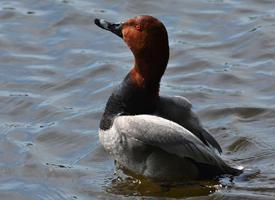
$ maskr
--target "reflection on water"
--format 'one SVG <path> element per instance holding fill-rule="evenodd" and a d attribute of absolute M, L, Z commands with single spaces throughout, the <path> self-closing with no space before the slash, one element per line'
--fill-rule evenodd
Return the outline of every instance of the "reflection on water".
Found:
<path fill-rule="evenodd" d="M 134 179 L 127 177 L 129 178 L 125 180 L 117 179 L 112 180 L 111 185 L 106 187 L 106 192 L 108 192 L 119 195 L 132 196 L 146 196 L 165 197 L 178 198 L 182 197 L 203 196 L 210 194 L 214 192 L 219 189 L 219 185 L 211 185 L 211 183 L 202 183 L 198 182 L 192 183 L 186 183 L 182 185 L 168 186 L 164 186 L 151 182 L 147 180 L 142 180 Z"/>
<path fill-rule="evenodd" d="M 116 170 L 116 172 L 113 177 L 108 180 L 106 185 L 104 188 L 106 192 L 118 195 L 144 197 L 148 196 L 155 197 L 167 197 L 176 198 L 198 196 L 205 196 L 211 194 L 222 187 L 219 181 L 191 181 L 180 183 L 169 184 L 165 183 L 158 183 L 137 175 L 133 176 L 128 176 L 120 170 Z"/>
<path fill-rule="evenodd" d="M 130 199 L 169 197 L 199 199 L 275 199 L 275 173 L 274 168 L 275 156 L 275 60 L 275 13 L 273 1 L 198 0 L 148 1 L 120 0 L 116 1 L 60 0 L 37 1 L 1 0 L 0 5 L 0 158 L 0 191 L 1 199 Z M 252 170 L 247 172 L 246 176 L 233 179 L 226 177 L 216 181 L 193 182 L 173 186 L 161 185 L 142 178 L 134 178 L 121 174 L 114 174 L 115 167 L 112 160 L 100 146 L 97 134 L 99 121 L 107 99 L 113 89 L 122 79 L 129 69 L 133 58 L 125 44 L 118 38 L 97 28 L 93 23 L 94 17 L 120 21 L 141 14 L 151 14 L 161 19 L 166 26 L 169 34 L 171 52 L 169 65 L 161 84 L 161 93 L 169 95 L 183 95 L 190 99 L 205 125 L 219 142 L 224 150 L 224 159 Z"/>

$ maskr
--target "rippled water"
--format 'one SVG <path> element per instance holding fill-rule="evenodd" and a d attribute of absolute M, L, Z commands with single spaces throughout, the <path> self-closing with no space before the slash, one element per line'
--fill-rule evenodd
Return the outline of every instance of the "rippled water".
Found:
<path fill-rule="evenodd" d="M 1 0 L 0 5 L 0 192 L 1 199 L 109 199 L 159 197 L 169 197 L 199 199 L 275 199 L 275 27 L 275 2 L 271 0 L 197 0 L 147 1 L 123 0 L 114 1 L 86 0 Z M 261 172 L 245 179 L 239 178 L 232 181 L 225 178 L 218 182 L 195 182 L 169 188 L 161 187 L 146 180 L 137 180 L 122 174 L 114 174 L 114 162 L 104 151 L 99 143 L 97 133 L 99 121 L 107 99 L 113 89 L 121 80 L 129 70 L 133 58 L 126 46 L 119 38 L 96 27 L 93 23 L 94 16 L 112 20 L 123 20 L 140 14 L 149 14 L 160 18 L 165 24 L 169 33 L 171 52 L 169 65 L 161 85 L 161 93 L 171 95 L 184 95 L 190 99 L 205 125 L 213 134 L 224 149 L 224 157 L 238 165 L 253 169 L 258 168 Z"/>

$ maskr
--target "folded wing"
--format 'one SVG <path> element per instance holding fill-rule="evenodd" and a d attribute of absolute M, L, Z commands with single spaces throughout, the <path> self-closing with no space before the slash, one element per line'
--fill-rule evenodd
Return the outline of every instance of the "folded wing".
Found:
<path fill-rule="evenodd" d="M 169 153 L 174 154 L 180 157 L 185 158 L 189 158 L 198 163 L 216 166 L 221 168 L 226 165 L 221 159 L 212 149 L 207 146 L 199 139 L 189 131 L 178 124 L 160 117 L 155 116 L 151 115 L 136 115 L 134 116 L 120 116 L 115 119 L 114 123 L 114 127 L 116 131 L 125 136 L 139 141 L 147 145 L 153 146 L 161 149 Z"/>
<path fill-rule="evenodd" d="M 222 150 L 220 146 L 213 136 L 205 129 L 203 127 L 200 122 L 199 118 L 197 116 L 192 110 L 192 105 L 189 100 L 183 97 L 179 96 L 175 96 L 171 97 L 167 96 L 162 96 L 159 101 L 157 107 L 156 115 L 158 115 L 164 118 L 172 121 L 177 123 L 185 128 L 191 132 L 195 135 L 206 145 L 215 148 L 221 154 Z"/>

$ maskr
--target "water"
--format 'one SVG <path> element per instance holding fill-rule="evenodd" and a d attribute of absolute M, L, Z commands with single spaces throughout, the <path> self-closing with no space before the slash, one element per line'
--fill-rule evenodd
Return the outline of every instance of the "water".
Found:
<path fill-rule="evenodd" d="M 54 0 L 41 1 L 33 0 L 0 0 L 0 193 L 1 199 L 55 199 L 131 199 L 168 197 L 198 199 L 275 199 L 275 60 L 275 2 L 271 0 L 242 0 L 197 0 L 147 1 L 123 0 L 114 1 L 104 0 Z M 113 161 L 104 151 L 99 143 L 97 133 L 99 121 L 107 99 L 113 89 L 122 79 L 131 67 L 132 55 L 122 40 L 108 32 L 101 30 L 92 23 L 94 17 L 120 21 L 141 14 L 155 15 L 165 23 L 169 34 L 171 53 L 169 65 L 161 84 L 161 93 L 169 95 L 184 95 L 191 100 L 204 125 L 209 129 L 224 149 L 223 157 L 233 163 L 254 169 L 259 168 L 261 172 L 246 178 L 239 178 L 232 181 L 224 178 L 219 182 L 211 181 L 195 182 L 169 188 L 163 187 L 146 180 L 137 180 L 114 171 Z"/>

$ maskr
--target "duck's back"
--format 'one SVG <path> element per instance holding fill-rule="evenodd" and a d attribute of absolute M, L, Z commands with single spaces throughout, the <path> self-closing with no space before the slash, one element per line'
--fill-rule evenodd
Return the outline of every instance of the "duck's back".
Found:
<path fill-rule="evenodd" d="M 164 118 L 172 121 L 182 126 L 198 137 L 205 145 L 210 146 L 214 148 L 221 154 L 222 150 L 220 146 L 213 136 L 205 129 L 203 127 L 200 122 L 198 117 L 197 116 L 192 110 L 192 105 L 190 101 L 184 97 L 178 96 L 168 97 L 170 96 L 161 96 L 159 99 L 156 109 L 156 115 L 160 116 Z"/>

